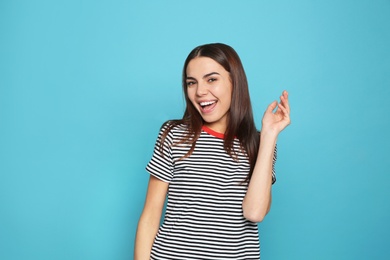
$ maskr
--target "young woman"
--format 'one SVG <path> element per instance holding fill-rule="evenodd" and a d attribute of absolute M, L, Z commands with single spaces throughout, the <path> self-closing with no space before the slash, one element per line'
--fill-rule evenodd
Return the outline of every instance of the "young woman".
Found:
<path fill-rule="evenodd" d="M 275 101 L 270 104 L 263 115 L 261 132 L 257 131 L 253 118 L 246 76 L 239 57 L 232 47 L 219 43 L 198 46 L 190 53 L 185 62 L 183 70 L 183 87 L 186 103 L 183 119 L 168 121 L 162 127 L 158 136 L 153 156 L 145 169 L 151 174 L 144 208 L 138 224 L 135 246 L 135 260 L 152 259 L 260 259 L 260 249 L 257 222 L 261 222 L 270 209 L 271 201 L 271 186 L 275 182 L 274 165 L 276 158 L 276 141 L 279 133 L 290 124 L 290 109 L 288 99 L 288 94 L 285 90 L 280 97 L 280 102 Z M 164 221 L 160 227 L 160 222 L 167 194 L 168 198 Z"/>

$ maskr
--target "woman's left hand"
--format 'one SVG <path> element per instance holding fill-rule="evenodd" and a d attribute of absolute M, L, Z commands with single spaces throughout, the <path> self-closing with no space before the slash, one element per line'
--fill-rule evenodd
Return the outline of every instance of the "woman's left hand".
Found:
<path fill-rule="evenodd" d="M 262 128 L 261 133 L 272 133 L 277 135 L 290 124 L 290 108 L 288 98 L 288 92 L 284 90 L 280 98 L 280 102 L 275 101 L 270 104 L 266 110 L 263 116 L 262 123 Z"/>

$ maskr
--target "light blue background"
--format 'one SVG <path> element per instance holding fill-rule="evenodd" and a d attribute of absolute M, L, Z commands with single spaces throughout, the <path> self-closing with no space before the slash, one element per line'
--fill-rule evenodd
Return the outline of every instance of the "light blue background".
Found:
<path fill-rule="evenodd" d="M 197 45 L 212 42 L 224 42 L 234 47 L 241 57 L 247 72 L 256 120 L 259 128 L 263 111 L 272 100 L 277 99 L 283 89 L 289 89 L 292 109 L 292 125 L 279 137 L 278 180 L 273 190 L 273 204 L 271 212 L 260 226 L 262 259 L 388 259 L 390 255 L 389 237 L 390 227 L 390 162 L 389 158 L 390 134 L 390 0 L 330 1 L 178 1 L 74 1 L 4 1 L 0 3 L 0 259 L 8 260 L 25 259 L 132 259 L 136 225 L 143 206 L 148 176 L 144 168 L 150 157 L 159 127 L 165 120 L 182 117 L 184 105 L 181 89 L 181 68 L 187 53 Z"/>

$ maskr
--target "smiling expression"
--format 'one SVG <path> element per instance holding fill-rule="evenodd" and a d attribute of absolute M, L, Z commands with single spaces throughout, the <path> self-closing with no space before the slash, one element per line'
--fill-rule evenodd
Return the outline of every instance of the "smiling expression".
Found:
<path fill-rule="evenodd" d="M 224 133 L 226 129 L 230 106 L 231 105 L 232 85 L 229 72 L 228 72 L 218 63 L 212 59 L 207 57 L 196 57 L 189 62 L 186 71 L 186 81 L 188 98 L 204 120 L 204 125 L 217 132 Z"/>

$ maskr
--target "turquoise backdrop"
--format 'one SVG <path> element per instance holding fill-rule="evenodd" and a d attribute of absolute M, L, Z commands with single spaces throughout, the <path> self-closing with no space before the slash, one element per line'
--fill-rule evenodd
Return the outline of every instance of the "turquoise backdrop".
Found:
<path fill-rule="evenodd" d="M 177 0 L 155 1 L 127 0 L 97 1 L 1 0 L 0 5 L 0 260 L 86 260 L 119 260 L 132 259 L 136 225 L 143 206 L 148 176 L 144 168 L 150 157 L 160 125 L 166 120 L 181 117 L 184 107 L 181 85 L 181 69 L 186 55 L 197 45 L 213 42 L 222 42 L 233 46 L 241 56 L 248 77 L 256 122 L 259 128 L 263 111 L 286 88 L 290 93 L 292 112 L 292 125 L 278 139 L 277 182 L 273 189 L 272 211 L 260 225 L 262 259 L 282 260 L 341 259 L 389 259 L 390 205 L 390 137 L 390 0 L 269 1 L 259 0 L 234 1 L 222 0 L 181 1 Z"/>

